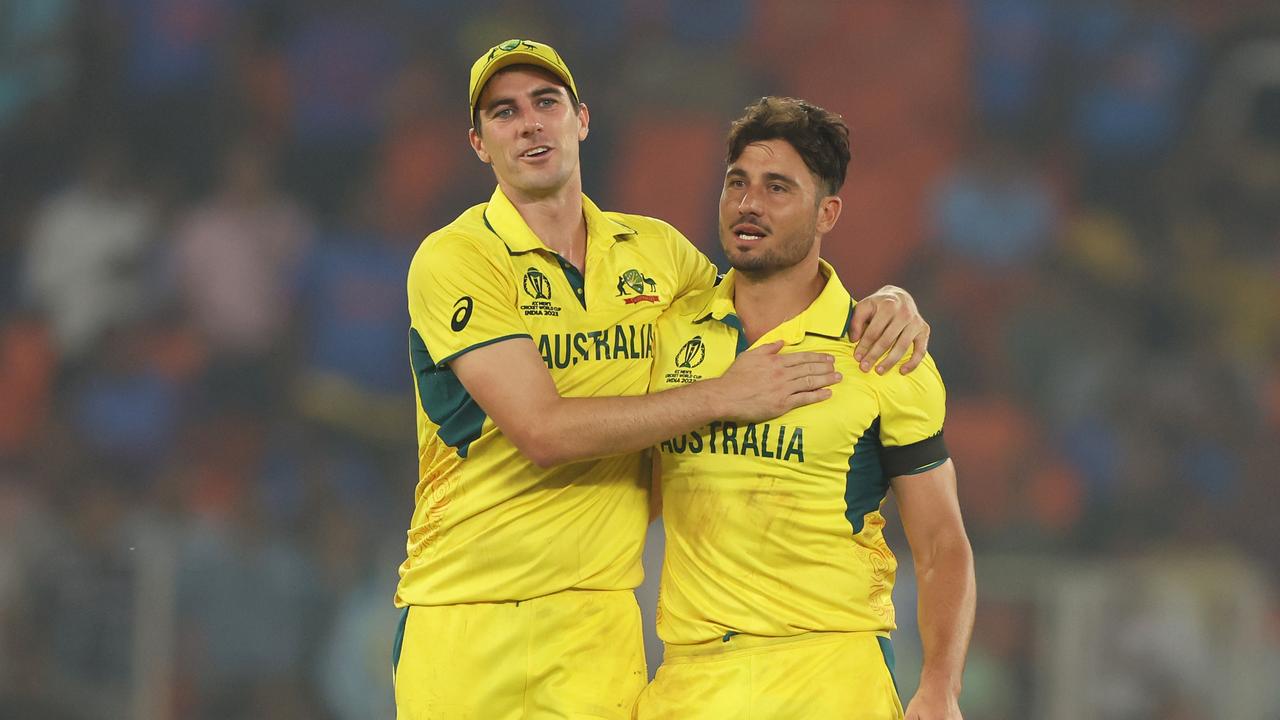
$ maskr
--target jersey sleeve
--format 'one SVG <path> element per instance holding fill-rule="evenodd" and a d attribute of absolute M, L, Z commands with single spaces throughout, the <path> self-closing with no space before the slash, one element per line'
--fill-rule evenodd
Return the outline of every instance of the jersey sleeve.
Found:
<path fill-rule="evenodd" d="M 506 339 L 529 336 L 528 330 L 517 308 L 516 283 L 489 252 L 464 237 L 447 237 L 424 245 L 415 256 L 410 267 L 407 285 L 411 330 L 419 335 L 429 353 L 432 365 L 442 366 L 467 351 Z"/>
<path fill-rule="evenodd" d="M 908 375 L 892 372 L 882 377 L 886 380 L 880 392 L 880 419 L 881 461 L 886 476 L 890 478 L 923 472 L 943 463 L 949 456 L 942 434 L 945 414 L 945 389 L 939 373 L 931 357 L 927 356 L 915 371 Z"/>
<path fill-rule="evenodd" d="M 668 225 L 669 241 L 677 273 L 678 281 L 674 300 L 712 287 L 716 283 L 717 270 L 714 264 L 678 230 Z"/>

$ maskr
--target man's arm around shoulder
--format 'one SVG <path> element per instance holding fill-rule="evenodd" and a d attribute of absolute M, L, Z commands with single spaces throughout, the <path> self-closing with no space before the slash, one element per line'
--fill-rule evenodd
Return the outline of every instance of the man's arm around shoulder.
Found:
<path fill-rule="evenodd" d="M 757 421 L 779 416 L 792 408 L 830 397 L 828 386 L 839 381 L 831 356 L 818 353 L 778 353 L 781 342 L 744 352 L 724 376 L 649 395 L 621 397 L 562 398 L 533 341 L 523 337 L 504 340 L 469 351 L 451 361 L 450 366 L 470 395 L 522 453 L 540 467 L 638 451 L 717 419 Z"/>

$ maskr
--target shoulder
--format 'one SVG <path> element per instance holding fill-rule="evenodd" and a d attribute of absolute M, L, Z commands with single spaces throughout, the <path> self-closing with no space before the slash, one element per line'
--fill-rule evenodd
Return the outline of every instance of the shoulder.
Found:
<path fill-rule="evenodd" d="M 899 371 L 900 364 L 880 375 L 873 371 L 865 374 L 883 398 L 899 404 L 911 404 L 927 401 L 944 400 L 946 391 L 941 375 L 932 356 L 927 354 L 924 359 L 911 373 L 904 375 Z"/>
<path fill-rule="evenodd" d="M 648 216 L 610 211 L 604 211 L 605 217 L 614 222 L 635 231 L 639 238 L 655 241 L 673 242 L 677 240 L 687 242 L 684 237 L 675 227 L 663 220 Z"/>
<path fill-rule="evenodd" d="M 468 209 L 452 222 L 427 236 L 420 244 L 413 257 L 411 268 L 424 268 L 428 266 L 437 269 L 444 269 L 451 261 L 459 263 L 493 254 L 506 254 L 505 244 L 486 226 L 483 213 L 487 204 L 481 204 Z"/>
<path fill-rule="evenodd" d="M 714 286 L 706 289 L 690 293 L 678 298 L 663 312 L 658 321 L 659 327 L 675 327 L 688 325 L 699 319 L 708 305 L 715 291 Z"/>

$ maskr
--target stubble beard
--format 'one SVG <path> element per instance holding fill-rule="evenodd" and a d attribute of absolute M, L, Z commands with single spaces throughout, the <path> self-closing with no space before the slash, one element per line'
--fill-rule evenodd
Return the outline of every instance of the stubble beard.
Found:
<path fill-rule="evenodd" d="M 762 249 L 758 248 L 753 252 L 742 253 L 733 248 L 732 243 L 737 241 L 731 232 L 722 228 L 722 232 L 732 239 L 725 253 L 731 267 L 741 274 L 754 280 L 762 280 L 799 264 L 809 253 L 813 245 L 816 231 L 816 219 L 799 231 L 789 236 L 774 236 L 776 243 L 771 247 Z"/>

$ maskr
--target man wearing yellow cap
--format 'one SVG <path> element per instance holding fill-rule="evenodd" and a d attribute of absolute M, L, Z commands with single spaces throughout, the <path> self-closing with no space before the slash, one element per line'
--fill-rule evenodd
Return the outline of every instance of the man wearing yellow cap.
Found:
<path fill-rule="evenodd" d="M 398 717 L 492 720 L 529 717 L 626 718 L 647 677 L 638 608 L 632 591 L 642 579 L 641 552 L 648 516 L 648 459 L 639 451 L 717 419 L 761 421 L 830 396 L 827 386 L 839 380 L 828 354 L 778 353 L 779 343 L 742 354 L 721 378 L 648 395 L 656 319 L 675 299 L 713 286 L 715 269 L 675 228 L 653 218 L 602 211 L 582 193 L 578 149 L 588 133 L 589 116 L 567 67 L 556 51 L 542 43 L 512 39 L 485 52 L 471 69 L 471 144 L 479 159 L 493 166 L 498 185 L 491 198 L 424 240 L 409 269 L 410 356 L 418 398 L 419 482 L 395 604 L 404 609 L 393 655 Z M 864 303 L 853 325 L 865 329 L 863 360 L 890 367 L 915 342 L 911 365 L 922 359 L 928 330 L 902 291 L 888 288 Z"/>

